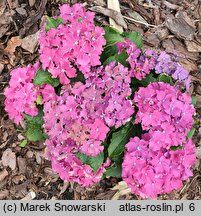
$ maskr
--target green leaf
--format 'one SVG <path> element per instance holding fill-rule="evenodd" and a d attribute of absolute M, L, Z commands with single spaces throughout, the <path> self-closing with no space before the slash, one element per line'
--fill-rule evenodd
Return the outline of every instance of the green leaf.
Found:
<path fill-rule="evenodd" d="M 42 84 L 49 84 L 53 86 L 53 87 L 57 87 L 60 83 L 58 78 L 52 78 L 52 76 L 48 71 L 44 71 L 41 67 L 36 73 L 36 74 L 33 81 L 34 84 L 40 86 Z"/>
<path fill-rule="evenodd" d="M 102 63 L 105 63 L 107 60 L 108 62 L 110 61 L 106 59 L 111 58 L 115 58 L 114 56 L 118 53 L 118 49 L 117 49 L 116 45 L 112 45 L 110 46 L 105 48 L 101 55 L 100 59 Z"/>
<path fill-rule="evenodd" d="M 26 126 L 26 133 L 25 133 L 28 140 L 31 141 L 35 142 L 37 141 L 44 140 L 48 137 L 47 136 L 43 131 L 43 130 L 42 126 L 44 122 L 43 121 L 43 113 L 42 109 L 39 109 L 39 112 L 37 116 L 33 117 L 30 116 L 25 114 Z"/>
<path fill-rule="evenodd" d="M 170 150 L 175 151 L 183 148 L 183 147 L 179 145 L 177 146 L 172 146 L 171 145 Z"/>
<path fill-rule="evenodd" d="M 36 104 L 38 105 L 42 105 L 43 104 L 42 100 L 42 96 L 40 95 L 39 95 L 36 100 Z"/>
<path fill-rule="evenodd" d="M 107 176 L 120 178 L 122 173 L 122 169 L 121 165 L 117 165 L 119 166 L 106 168 L 106 172 L 104 174 Z"/>
<path fill-rule="evenodd" d="M 22 148 L 24 148 L 26 145 L 28 141 L 26 140 L 24 140 L 18 145 Z"/>
<path fill-rule="evenodd" d="M 56 28 L 61 24 L 64 22 L 62 18 L 52 18 L 47 16 L 47 21 L 45 29 L 46 32 L 50 30 L 52 28 Z"/>
<path fill-rule="evenodd" d="M 104 36 L 106 40 L 106 47 L 109 46 L 113 45 L 117 42 L 124 42 L 124 39 L 118 31 L 113 28 L 106 26 L 108 27 L 103 28 L 105 29 L 105 34 Z"/>
<path fill-rule="evenodd" d="M 133 125 L 132 120 L 125 125 L 121 127 L 118 131 L 113 133 L 112 136 L 111 141 L 108 148 L 108 153 L 109 157 L 116 157 L 116 156 L 121 154 L 124 150 L 125 144 L 129 142 L 130 137 L 135 135 L 137 128 Z"/>
<path fill-rule="evenodd" d="M 89 156 L 84 154 L 80 152 L 79 151 L 76 155 L 82 163 L 89 165 L 93 170 L 94 173 L 96 173 L 99 167 L 103 164 L 104 160 L 104 152 L 102 152 L 96 156 Z"/>
<path fill-rule="evenodd" d="M 192 128 L 191 131 L 188 132 L 187 137 L 188 138 L 192 138 L 196 130 L 195 128 Z"/>
<path fill-rule="evenodd" d="M 134 43 L 135 43 L 138 48 L 142 48 L 143 44 L 142 39 L 137 33 L 132 31 L 133 32 L 124 32 L 123 31 L 122 36 L 128 38 Z"/>
<path fill-rule="evenodd" d="M 103 64 L 103 65 L 107 65 L 111 63 L 113 61 L 119 62 L 121 64 L 126 67 L 129 67 L 129 63 L 125 60 L 128 58 L 128 55 L 124 49 L 121 54 L 116 54 L 113 56 L 111 56 L 108 58 L 106 60 Z"/>
<path fill-rule="evenodd" d="M 128 62 L 126 61 L 128 57 L 128 55 L 126 51 L 124 49 L 121 54 L 118 55 L 117 53 L 115 56 L 116 61 L 122 64 L 123 66 L 128 67 L 130 66 Z"/>
<path fill-rule="evenodd" d="M 196 96 L 192 96 L 192 104 L 195 106 L 197 102 L 197 97 Z"/>
<path fill-rule="evenodd" d="M 35 142 L 38 141 L 45 140 L 47 137 L 46 133 L 45 135 L 42 129 L 39 125 L 28 124 L 27 127 L 26 131 L 26 135 L 29 141 Z"/>
<path fill-rule="evenodd" d="M 150 74 L 149 73 L 146 77 L 139 82 L 142 83 L 142 85 L 146 87 L 148 85 L 153 82 L 156 82 L 157 80 L 158 79 L 154 78 L 152 73 L 151 73 Z"/>
<path fill-rule="evenodd" d="M 173 81 L 171 77 L 164 74 L 163 74 L 159 76 L 158 80 L 161 82 L 168 83 L 172 85 L 173 85 Z"/>

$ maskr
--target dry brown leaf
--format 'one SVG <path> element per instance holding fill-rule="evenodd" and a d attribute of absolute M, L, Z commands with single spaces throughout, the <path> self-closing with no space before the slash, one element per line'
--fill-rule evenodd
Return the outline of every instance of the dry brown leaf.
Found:
<path fill-rule="evenodd" d="M 130 9 L 127 13 L 129 17 L 130 17 L 138 21 L 142 22 L 146 24 L 148 24 L 146 20 L 137 12 L 131 10 Z"/>
<path fill-rule="evenodd" d="M 127 29 L 127 25 L 126 22 L 125 22 L 123 17 L 120 12 L 110 9 L 104 8 L 100 6 L 95 6 L 89 9 L 95 12 L 100 13 L 113 19 L 114 21 L 115 19 L 116 24 L 117 24 L 125 28 L 126 29 Z M 115 29 L 117 27 L 113 25 L 112 25 Z"/>
<path fill-rule="evenodd" d="M 8 175 L 8 173 L 6 169 L 4 169 L 4 170 L 0 172 L 0 182 L 4 180 Z"/>
<path fill-rule="evenodd" d="M 13 151 L 9 148 L 7 149 L 3 152 L 2 158 L 2 162 L 4 166 L 9 166 L 13 171 L 16 167 L 16 156 L 14 152 L 11 152 Z"/>
<path fill-rule="evenodd" d="M 37 34 L 34 34 L 30 35 L 22 39 L 22 42 L 21 47 L 25 50 L 31 53 L 34 53 L 38 45 Z"/>
<path fill-rule="evenodd" d="M 16 47 L 21 46 L 22 42 L 22 38 L 21 40 L 19 36 L 15 36 L 17 37 L 13 37 L 8 41 L 7 46 L 5 49 L 6 52 L 12 54 L 15 52 L 16 48 Z"/>

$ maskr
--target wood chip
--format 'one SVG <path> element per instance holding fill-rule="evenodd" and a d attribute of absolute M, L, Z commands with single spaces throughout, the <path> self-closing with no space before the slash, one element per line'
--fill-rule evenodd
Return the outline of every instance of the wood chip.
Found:
<path fill-rule="evenodd" d="M 2 162 L 4 166 L 9 166 L 13 171 L 16 167 L 16 156 L 14 152 L 11 152 L 13 151 L 9 148 L 7 149 L 3 152 L 2 158 Z"/>
<path fill-rule="evenodd" d="M 14 9 L 21 15 L 23 16 L 27 16 L 27 11 L 23 8 L 22 7 Z"/>
<path fill-rule="evenodd" d="M 185 42 L 187 49 L 189 52 L 201 52 L 201 44 L 198 42 L 194 40 L 192 41 L 185 40 L 184 42 Z"/>
<path fill-rule="evenodd" d="M 194 28 L 187 23 L 183 18 L 177 18 L 167 17 L 165 23 L 166 27 L 177 37 L 186 40 L 192 40 L 195 33 L 195 28 Z"/>
<path fill-rule="evenodd" d="M 3 190 L 5 191 L 0 191 L 0 200 L 2 200 L 8 198 L 9 192 L 8 190 Z"/>
<path fill-rule="evenodd" d="M 0 172 L 0 182 L 4 180 L 8 175 L 8 173 L 6 169 L 4 169 L 4 170 Z"/>
<path fill-rule="evenodd" d="M 31 8 L 34 4 L 35 4 L 36 0 L 29 0 L 29 4 Z"/>
<path fill-rule="evenodd" d="M 26 169 L 27 165 L 26 164 L 26 160 L 23 158 L 19 156 L 18 158 L 17 156 L 17 162 L 19 170 L 19 173 L 24 174 L 26 173 Z"/>

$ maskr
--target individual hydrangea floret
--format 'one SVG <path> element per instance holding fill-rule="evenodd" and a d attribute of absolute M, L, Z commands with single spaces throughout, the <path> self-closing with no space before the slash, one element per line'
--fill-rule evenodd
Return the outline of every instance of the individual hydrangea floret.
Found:
<path fill-rule="evenodd" d="M 126 150 L 122 165 L 122 178 L 128 185 L 131 189 L 132 192 L 144 198 L 156 198 L 160 194 L 169 193 L 176 189 L 180 189 L 182 186 L 182 181 L 193 175 L 190 169 L 194 163 L 196 158 L 195 155 L 195 145 L 193 144 L 191 139 L 187 140 L 183 146 L 183 148 L 174 151 L 165 148 L 161 148 L 157 150 L 152 150 L 150 147 L 150 140 L 153 135 L 146 134 L 140 139 L 137 137 L 131 138 L 130 141 L 126 146 Z"/>
<path fill-rule="evenodd" d="M 194 106 L 193 108 L 191 97 L 186 94 L 187 93 L 182 93 L 174 87 L 166 83 L 159 82 L 149 84 L 147 87 L 141 87 L 138 92 L 135 93 L 134 100 L 139 110 L 136 116 L 136 123 L 141 123 L 144 130 L 151 130 L 151 133 L 155 134 L 154 137 L 158 140 L 153 140 L 153 147 L 155 142 L 159 145 L 165 145 L 172 146 L 181 144 L 185 139 L 188 133 L 191 129 L 194 123 L 193 116 L 195 112 Z M 161 138 L 165 136 L 165 141 Z"/>
<path fill-rule="evenodd" d="M 40 45 L 40 61 L 42 62 L 42 66 L 44 70 L 48 69 L 48 70 L 52 75 L 53 78 L 59 77 L 61 84 L 67 84 L 70 82 L 70 78 L 73 78 L 77 76 L 76 71 L 77 67 L 84 75 L 86 79 L 90 75 L 91 71 L 91 66 L 96 66 L 101 64 L 99 58 L 105 44 L 104 33 L 103 28 L 97 27 L 94 24 L 93 17 L 94 19 L 94 13 L 90 12 L 86 12 L 83 6 L 79 4 L 76 4 L 71 7 L 68 5 L 64 5 L 60 7 L 61 13 L 59 17 L 63 19 L 64 23 L 59 25 L 57 28 L 52 28 L 47 32 L 43 29 L 40 33 L 39 39 Z"/>
<path fill-rule="evenodd" d="M 20 67 L 15 69 L 11 71 L 11 78 L 9 83 L 9 87 L 6 88 L 4 94 L 6 96 L 5 105 L 5 109 L 8 113 L 10 119 L 11 119 L 17 124 L 19 124 L 24 118 L 23 114 L 27 114 L 31 116 L 35 116 L 38 114 L 38 110 L 35 103 L 36 100 L 39 95 L 39 88 L 33 84 L 33 79 L 37 70 L 39 69 L 39 63 L 37 63 L 33 65 L 29 65 L 25 68 Z"/>
<path fill-rule="evenodd" d="M 65 181 L 69 181 L 76 182 L 82 186 L 87 187 L 85 186 L 90 186 L 100 181 L 102 177 L 102 175 L 105 171 L 105 167 L 109 166 L 111 160 L 107 159 L 106 162 L 101 165 L 95 173 L 93 172 L 92 168 L 88 165 L 84 164 L 77 158 L 75 154 L 77 153 L 77 147 L 76 143 L 72 140 L 71 139 L 67 139 L 62 142 L 58 142 L 55 138 L 50 140 L 46 140 L 46 155 L 47 159 L 51 160 L 53 170 L 58 173 L 59 173 L 60 178 Z"/>

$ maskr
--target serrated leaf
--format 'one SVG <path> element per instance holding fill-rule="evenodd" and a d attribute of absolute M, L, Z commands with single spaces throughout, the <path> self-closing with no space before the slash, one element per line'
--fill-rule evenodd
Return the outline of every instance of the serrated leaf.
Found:
<path fill-rule="evenodd" d="M 50 30 L 52 28 L 56 28 L 61 24 L 64 22 L 62 18 L 52 18 L 47 16 L 47 21 L 45 29 L 46 32 Z"/>
<path fill-rule="evenodd" d="M 109 157 L 116 157 L 116 156 L 121 154 L 124 150 L 125 144 L 129 142 L 130 137 L 135 135 L 135 131 L 136 127 L 134 126 L 132 122 L 130 122 L 125 125 L 121 127 L 121 129 L 116 132 L 115 131 L 112 135 L 111 141 L 108 148 L 108 153 Z"/>
<path fill-rule="evenodd" d="M 106 168 L 106 172 L 104 174 L 107 176 L 113 177 L 117 177 L 117 178 L 121 177 L 122 171 L 122 167 L 120 164 L 119 166 Z"/>
<path fill-rule="evenodd" d="M 195 106 L 197 102 L 197 97 L 196 96 L 192 96 L 192 104 Z"/>
<path fill-rule="evenodd" d="M 42 124 L 43 126 L 43 113 L 42 109 L 39 109 L 39 112 L 37 116 L 33 117 L 30 116 L 25 114 L 26 126 L 26 133 L 25 133 L 28 140 L 31 141 L 35 142 L 37 141 L 44 140 L 48 137 L 47 136 L 43 131 Z"/>
<path fill-rule="evenodd" d="M 124 32 L 123 31 L 122 36 L 128 38 L 134 43 L 135 43 L 138 48 L 142 48 L 143 44 L 142 39 L 137 33 L 132 31 L 133 32 Z"/>
<path fill-rule="evenodd" d="M 102 152 L 96 156 L 89 156 L 80 152 L 79 151 L 76 155 L 82 163 L 89 165 L 93 170 L 94 173 L 96 173 L 99 167 L 103 164 L 104 160 L 104 152 Z"/>
<path fill-rule="evenodd" d="M 163 74 L 159 76 L 158 79 L 160 82 L 168 83 L 172 85 L 173 83 L 172 77 L 168 76 L 164 74 Z"/>
<path fill-rule="evenodd" d="M 28 141 L 26 140 L 24 140 L 18 145 L 22 148 L 24 148 L 26 145 Z"/>
<path fill-rule="evenodd" d="M 34 142 L 44 140 L 47 138 L 47 135 L 45 135 L 41 127 L 38 126 L 40 125 L 36 125 L 30 124 L 27 126 L 26 134 L 26 138 L 27 136 L 28 140 Z"/>
<path fill-rule="evenodd" d="M 120 33 L 113 28 L 106 26 L 108 27 L 103 28 L 105 29 L 105 34 L 104 36 L 106 40 L 106 47 L 109 46 L 113 45 L 118 42 L 124 42 L 124 38 L 122 37 Z"/>
<path fill-rule="evenodd" d="M 33 81 L 34 84 L 40 86 L 42 84 L 49 84 L 53 86 L 53 87 L 57 87 L 60 83 L 58 78 L 52 78 L 52 76 L 48 71 L 44 71 L 41 67 L 36 73 L 36 74 Z"/>
<path fill-rule="evenodd" d="M 192 128 L 191 131 L 188 132 L 187 137 L 188 138 L 192 138 L 196 130 L 195 128 Z"/>

